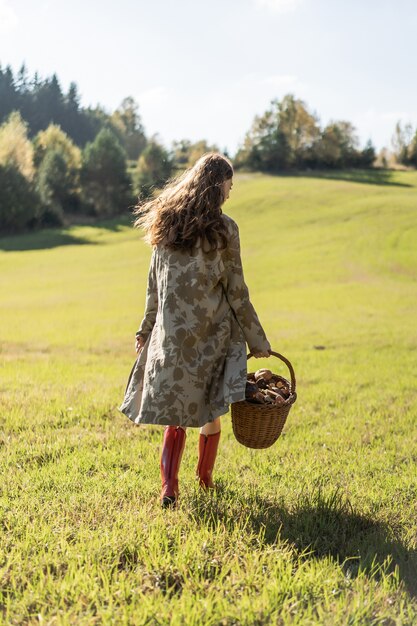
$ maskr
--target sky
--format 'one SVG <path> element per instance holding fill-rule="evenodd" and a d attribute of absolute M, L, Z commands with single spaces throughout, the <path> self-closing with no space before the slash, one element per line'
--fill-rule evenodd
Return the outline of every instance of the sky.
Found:
<path fill-rule="evenodd" d="M 256 117 L 268 109 L 272 100 L 291 93 L 305 102 L 310 112 L 317 114 L 322 126 L 333 120 L 348 120 L 355 125 L 361 145 L 370 138 L 378 150 L 385 146 L 389 148 L 394 127 L 398 119 L 417 128 L 417 2 L 412 0 L 119 0 L 0 0 L 0 64 L 18 70 L 24 61 L 31 77 L 37 70 L 42 78 L 56 73 L 65 92 L 71 81 L 77 82 L 83 106 L 100 104 L 111 113 L 126 96 L 133 96 L 138 103 L 143 125 L 148 136 L 156 135 L 168 147 L 173 140 L 188 139 L 192 141 L 204 139 L 233 155 Z"/>

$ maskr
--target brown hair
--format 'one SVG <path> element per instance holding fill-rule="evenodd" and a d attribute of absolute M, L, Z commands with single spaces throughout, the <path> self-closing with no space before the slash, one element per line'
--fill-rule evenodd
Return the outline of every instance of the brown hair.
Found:
<path fill-rule="evenodd" d="M 231 162 L 221 154 L 210 152 L 200 157 L 193 167 L 189 168 L 179 176 L 169 180 L 158 196 L 136 206 L 133 212 L 137 217 L 134 222 L 134 227 L 145 229 L 145 240 L 152 245 L 162 244 L 170 248 L 192 249 L 200 237 L 207 240 L 211 249 L 226 247 L 228 241 L 226 226 L 222 218 L 221 204 L 225 201 L 223 183 L 234 175 Z"/>

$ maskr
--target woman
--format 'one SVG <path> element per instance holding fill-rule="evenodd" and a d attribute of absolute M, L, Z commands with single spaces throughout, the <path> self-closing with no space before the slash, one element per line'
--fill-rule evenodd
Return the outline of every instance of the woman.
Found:
<path fill-rule="evenodd" d="M 229 404 L 245 399 L 246 373 L 246 341 L 254 357 L 268 357 L 271 347 L 249 298 L 248 290 L 244 280 L 240 255 L 239 231 L 236 223 L 222 212 L 221 207 L 229 195 L 233 182 L 233 169 L 229 160 L 217 153 L 207 153 L 179 177 L 169 181 L 159 196 L 136 208 L 134 226 L 145 229 L 145 238 L 153 247 L 148 279 L 145 315 L 136 336 L 136 350 L 138 357 L 130 375 L 123 402 L 119 409 L 136 424 L 166 424 L 160 461 L 162 485 L 161 502 L 163 507 L 175 505 L 179 494 L 178 474 L 185 442 L 187 427 L 200 427 L 199 444 L 199 458 L 196 473 L 202 488 L 213 488 L 212 474 L 221 431 L 220 416 L 228 412 Z"/>

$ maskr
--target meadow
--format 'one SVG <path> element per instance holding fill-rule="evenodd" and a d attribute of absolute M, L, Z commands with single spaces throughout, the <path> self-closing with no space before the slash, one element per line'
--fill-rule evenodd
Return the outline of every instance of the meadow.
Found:
<path fill-rule="evenodd" d="M 385 172 L 381 171 L 285 176 L 238 174 L 224 211 L 239 223 L 245 276 L 253 302 L 273 348 L 290 359 L 296 372 L 298 399 L 276 444 L 265 450 L 249 450 L 235 440 L 229 415 L 222 417 L 222 432 L 214 476 L 216 492 L 200 492 L 195 479 L 198 429 L 189 429 L 180 474 L 180 503 L 177 510 L 162 510 L 159 506 L 161 426 L 134 426 L 118 409 L 135 356 L 134 335 L 143 315 L 150 251 L 128 217 L 0 239 L 0 532 L 0 624 L 85 625 L 96 624 L 217 626 L 416 625 L 417 614 L 417 172 Z M 272 358 L 255 361 L 287 376 L 285 365 Z"/>

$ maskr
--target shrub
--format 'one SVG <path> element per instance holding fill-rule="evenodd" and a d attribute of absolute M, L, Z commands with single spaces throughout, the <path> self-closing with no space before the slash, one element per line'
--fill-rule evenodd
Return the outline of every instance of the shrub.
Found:
<path fill-rule="evenodd" d="M 22 173 L 13 165 L 0 165 L 0 232 L 11 233 L 18 232 L 36 226 L 39 221 L 41 213 L 40 200 L 32 185 Z"/>

